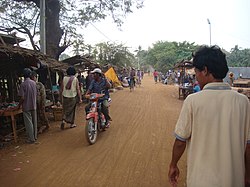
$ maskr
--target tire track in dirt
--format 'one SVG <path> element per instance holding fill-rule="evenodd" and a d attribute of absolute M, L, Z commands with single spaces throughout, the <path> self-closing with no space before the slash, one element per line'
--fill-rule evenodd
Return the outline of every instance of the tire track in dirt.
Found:
<path fill-rule="evenodd" d="M 2 186 L 50 186 L 55 187 L 59 186 L 114 187 L 158 187 L 169 186 L 167 177 L 168 167 L 171 158 L 172 144 L 174 140 L 173 131 L 182 105 L 182 101 L 178 100 L 178 92 L 177 87 L 169 85 L 155 84 L 152 77 L 146 75 L 142 82 L 142 86 L 131 92 L 126 88 L 111 94 L 112 100 L 110 111 L 113 120 L 110 129 L 104 132 L 99 134 L 98 139 L 95 145 L 89 146 L 85 138 L 85 121 L 84 106 L 78 107 L 76 118 L 77 128 L 60 131 L 60 122 L 51 123 L 51 127 L 50 131 L 39 136 L 40 145 L 20 145 L 23 154 L 18 155 L 18 159 L 24 160 L 28 154 L 30 162 L 29 165 L 22 166 L 22 170 L 18 173 L 11 170 L 16 166 L 9 157 L 14 151 L 12 151 L 1 154 L 1 158 L 6 160 L 0 160 L 0 178 Z M 181 174 L 179 186 L 185 186 L 185 177 L 186 167 L 185 158 L 180 161 Z"/>

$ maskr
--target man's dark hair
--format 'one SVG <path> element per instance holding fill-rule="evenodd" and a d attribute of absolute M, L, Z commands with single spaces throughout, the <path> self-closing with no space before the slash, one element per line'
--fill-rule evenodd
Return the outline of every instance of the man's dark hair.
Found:
<path fill-rule="evenodd" d="M 74 67 L 70 66 L 66 71 L 67 75 L 70 75 L 71 76 L 76 74 L 76 71 Z"/>
<path fill-rule="evenodd" d="M 196 52 L 192 54 L 193 58 L 193 66 L 199 70 L 204 70 L 205 67 L 207 67 L 208 72 L 210 72 L 213 76 L 214 78 L 218 79 L 222 79 L 226 77 L 228 70 L 229 70 L 227 65 L 226 56 L 219 47 L 215 45 L 216 46 L 207 47 L 209 46 L 201 46 Z"/>
<path fill-rule="evenodd" d="M 37 73 L 34 71 L 31 72 L 31 77 L 37 77 Z"/>
<path fill-rule="evenodd" d="M 100 77 L 102 77 L 102 74 L 97 72 L 93 73 L 96 74 Z"/>
<path fill-rule="evenodd" d="M 30 77 L 32 72 L 31 69 L 27 68 L 26 67 L 23 71 L 24 78 L 29 78 Z"/>

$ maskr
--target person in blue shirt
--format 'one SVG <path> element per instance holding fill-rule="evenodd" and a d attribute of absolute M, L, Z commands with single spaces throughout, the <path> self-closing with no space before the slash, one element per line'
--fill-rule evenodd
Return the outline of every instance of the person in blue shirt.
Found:
<path fill-rule="evenodd" d="M 195 92 L 199 92 L 201 89 L 200 90 L 200 86 L 198 82 L 198 81 L 196 81 L 193 87 L 194 94 Z"/>
<path fill-rule="evenodd" d="M 110 83 L 103 74 L 101 70 L 102 69 L 96 68 L 91 72 L 93 75 L 93 79 L 90 84 L 86 93 L 86 95 L 93 93 L 104 94 L 105 94 L 101 99 L 100 97 L 99 102 L 102 102 L 102 113 L 104 114 L 106 121 L 106 126 L 109 127 L 109 124 L 111 120 L 111 118 L 109 115 L 108 105 L 109 106 L 108 100 L 110 96 L 109 97 L 109 93 L 108 89 L 111 88 L 111 84 Z M 90 108 L 90 104 L 88 104 L 85 108 L 86 114 L 87 114 Z"/>

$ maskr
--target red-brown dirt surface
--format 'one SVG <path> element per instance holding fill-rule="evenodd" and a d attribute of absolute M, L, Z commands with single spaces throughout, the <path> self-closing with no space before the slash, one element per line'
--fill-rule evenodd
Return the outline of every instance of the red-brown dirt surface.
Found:
<path fill-rule="evenodd" d="M 60 130 L 60 121 L 50 123 L 51 127 L 49 131 L 39 135 L 38 140 L 41 144 L 24 144 L 20 140 L 16 145 L 12 145 L 0 150 L 0 186 L 7 187 L 59 187 L 66 186 L 70 187 L 74 186 L 85 187 L 163 187 L 170 186 L 167 175 L 172 152 L 172 146 L 174 139 L 173 132 L 183 101 L 178 99 L 178 90 L 176 86 L 170 85 L 166 85 L 159 83 L 155 84 L 151 76 L 145 75 L 141 87 L 137 88 L 131 93 L 128 88 L 111 93 L 112 102 L 110 112 L 113 120 L 110 128 L 106 131 L 100 134 L 95 145 L 89 146 L 85 138 L 85 124 L 84 103 L 77 107 L 76 120 L 77 127 L 72 129 L 68 128 L 64 130 Z M 180 171 L 179 186 L 185 186 L 186 164 L 186 157 L 184 156 L 179 163 Z"/>

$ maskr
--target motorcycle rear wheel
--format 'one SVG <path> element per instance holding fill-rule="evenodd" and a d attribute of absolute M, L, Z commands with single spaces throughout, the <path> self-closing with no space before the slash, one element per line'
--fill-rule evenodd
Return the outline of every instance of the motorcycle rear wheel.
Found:
<path fill-rule="evenodd" d="M 97 138 L 97 134 L 98 132 L 96 128 L 95 130 L 95 124 L 93 118 L 89 118 L 91 119 L 88 119 L 85 127 L 85 136 L 89 144 L 92 145 L 96 142 Z"/>

